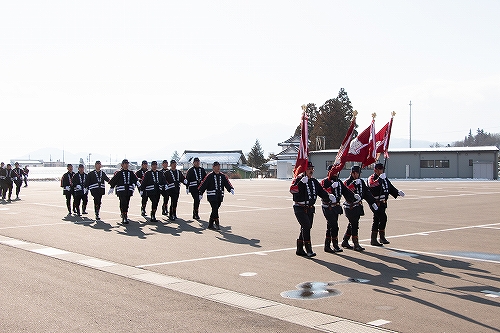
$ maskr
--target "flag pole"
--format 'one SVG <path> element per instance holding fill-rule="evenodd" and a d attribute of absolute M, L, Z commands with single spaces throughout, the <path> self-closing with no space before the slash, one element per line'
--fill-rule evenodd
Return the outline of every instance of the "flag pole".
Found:
<path fill-rule="evenodd" d="M 394 112 L 393 110 L 391 113 L 391 124 L 389 129 L 388 127 L 389 134 L 392 129 L 392 121 L 394 117 L 396 114 L 395 110 Z M 384 173 L 385 171 L 386 165 L 388 157 L 384 156 Z M 388 151 L 388 147 L 387 145 L 387 149 Z"/>

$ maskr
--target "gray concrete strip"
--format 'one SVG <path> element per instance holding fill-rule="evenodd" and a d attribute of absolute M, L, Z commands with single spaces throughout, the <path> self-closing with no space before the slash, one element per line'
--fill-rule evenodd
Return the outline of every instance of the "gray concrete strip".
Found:
<path fill-rule="evenodd" d="M 111 273 L 122 277 L 129 278 L 209 300 L 268 316 L 277 319 L 326 332 L 358 332 L 365 333 L 386 332 L 390 331 L 317 312 L 287 305 L 257 297 L 203 284 L 197 282 L 189 281 L 158 273 L 146 271 L 142 269 L 82 255 L 54 248 L 1 236 L 0 243 L 10 246 L 73 263 Z M 140 272 L 140 274 L 132 274 Z"/>

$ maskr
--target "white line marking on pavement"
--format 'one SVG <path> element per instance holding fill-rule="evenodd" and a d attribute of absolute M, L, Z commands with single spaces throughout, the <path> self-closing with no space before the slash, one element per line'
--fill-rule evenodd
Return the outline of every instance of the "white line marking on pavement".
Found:
<path fill-rule="evenodd" d="M 38 244 L 25 242 L 0 235 L 0 243 L 25 250 L 22 246 L 40 246 L 34 250 L 27 250 L 31 252 L 49 256 L 56 259 L 85 266 L 126 278 L 154 285 L 174 291 L 234 307 L 254 313 L 265 315 L 272 318 L 326 332 L 338 331 L 347 332 L 364 332 L 368 333 L 393 332 L 373 325 L 360 323 L 342 318 L 276 302 L 262 298 L 204 284 L 144 270 L 142 274 L 137 274 L 137 268 L 107 261 L 97 258 L 92 258 L 81 260 L 70 258 L 82 256 L 78 254 L 48 247 Z M 54 257 L 55 255 L 69 253 L 74 256 Z M 114 271 L 109 267 L 119 267 L 120 265 L 122 269 Z"/>
<path fill-rule="evenodd" d="M 384 319 L 380 319 L 373 321 L 366 324 L 377 326 L 379 326 L 384 325 L 389 323 L 392 321 L 382 320 Z"/>

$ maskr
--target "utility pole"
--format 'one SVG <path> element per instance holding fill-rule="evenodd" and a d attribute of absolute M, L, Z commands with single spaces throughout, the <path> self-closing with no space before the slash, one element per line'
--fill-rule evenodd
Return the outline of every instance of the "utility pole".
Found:
<path fill-rule="evenodd" d="M 409 103 L 410 108 L 410 112 L 409 127 L 409 148 L 413 147 L 412 146 L 411 129 L 411 108 L 412 104 L 410 99 L 410 105 Z"/>

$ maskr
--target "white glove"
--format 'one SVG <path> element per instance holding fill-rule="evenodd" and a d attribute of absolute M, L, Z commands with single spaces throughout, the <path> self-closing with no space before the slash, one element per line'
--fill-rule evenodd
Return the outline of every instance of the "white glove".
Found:
<path fill-rule="evenodd" d="M 141 185 L 141 183 L 138 179 L 137 184 L 136 182 L 138 189 Z"/>
<path fill-rule="evenodd" d="M 88 192 L 88 188 L 84 188 L 83 191 L 84 194 L 87 194 Z"/>
<path fill-rule="evenodd" d="M 183 182 L 186 186 L 188 183 L 187 178 L 186 180 L 185 178 Z"/>
<path fill-rule="evenodd" d="M 404 195 L 406 194 L 402 191 L 398 191 L 398 195 L 402 197 L 406 196 Z"/>
<path fill-rule="evenodd" d="M 386 179 L 386 175 L 387 174 L 383 173 L 379 176 L 379 178 L 384 179 Z"/>
<path fill-rule="evenodd" d="M 230 192 L 233 196 L 234 194 L 234 189 L 231 189 Z"/>
<path fill-rule="evenodd" d="M 203 199 L 203 195 L 199 195 L 199 200 L 201 201 Z"/>
<path fill-rule="evenodd" d="M 80 191 L 82 189 L 81 185 L 76 185 L 75 188 L 76 191 Z"/>
<path fill-rule="evenodd" d="M 301 181 L 302 183 L 307 184 L 308 180 L 308 177 L 307 176 L 303 176 L 301 179 Z"/>
<path fill-rule="evenodd" d="M 336 198 L 333 194 L 329 194 L 329 197 L 330 201 L 335 202 L 336 202 Z"/>
<path fill-rule="evenodd" d="M 375 202 L 374 204 L 373 202 L 372 207 L 375 211 L 378 210 L 378 206 Z"/>
<path fill-rule="evenodd" d="M 66 186 L 64 189 L 67 191 L 70 191 L 70 186 Z"/>
<path fill-rule="evenodd" d="M 356 185 L 360 185 L 362 181 L 361 180 L 359 177 L 358 179 L 354 179 L 356 180 L 354 181 Z"/>
<path fill-rule="evenodd" d="M 356 201 L 360 201 L 361 200 L 361 196 L 360 195 L 356 193 L 355 195 L 354 193 L 354 197 Z"/>
<path fill-rule="evenodd" d="M 114 188 L 110 188 L 108 192 L 108 195 L 112 194 L 114 190 Z"/>
<path fill-rule="evenodd" d="M 339 187 L 337 186 L 339 185 L 338 182 L 333 182 L 331 186 L 333 188 Z"/>
<path fill-rule="evenodd" d="M 141 198 L 143 195 L 143 191 L 139 191 Z"/>
<path fill-rule="evenodd" d="M 189 188 L 186 188 L 186 194 L 189 194 Z"/>

